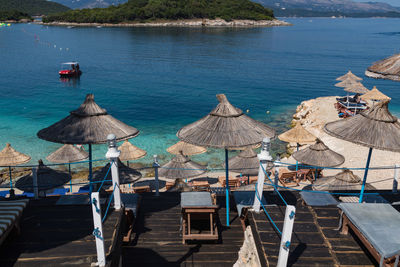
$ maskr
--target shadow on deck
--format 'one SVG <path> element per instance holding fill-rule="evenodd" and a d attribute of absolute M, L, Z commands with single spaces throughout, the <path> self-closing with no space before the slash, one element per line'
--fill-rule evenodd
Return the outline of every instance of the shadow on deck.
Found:
<path fill-rule="evenodd" d="M 243 232 L 236 212 L 231 212 L 232 223 L 229 228 L 220 223 L 225 221 L 225 211 L 226 213 L 224 198 L 218 198 L 217 203 L 221 206 L 218 212 L 220 224 L 219 225 L 220 240 L 217 242 L 194 242 L 183 245 L 180 227 L 181 218 L 180 197 L 180 193 L 160 193 L 160 197 L 156 197 L 150 193 L 145 193 L 143 197 L 134 229 L 134 237 L 132 243 L 123 247 L 122 252 L 122 260 L 123 266 L 232 266 L 236 261 L 238 256 L 238 252 L 243 243 Z"/>

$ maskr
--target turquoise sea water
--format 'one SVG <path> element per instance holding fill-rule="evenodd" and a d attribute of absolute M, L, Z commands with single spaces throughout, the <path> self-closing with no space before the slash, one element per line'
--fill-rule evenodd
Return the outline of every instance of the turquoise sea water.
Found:
<path fill-rule="evenodd" d="M 364 71 L 372 62 L 399 52 L 400 36 L 398 19 L 286 19 L 295 26 L 287 27 L 244 29 L 130 28 L 84 28 L 51 27 L 29 24 L 17 24 L 7 27 L 0 28 L 0 140 L 0 147 L 9 141 L 17 150 L 31 155 L 34 160 L 45 157 L 61 145 L 42 141 L 36 137 L 37 131 L 59 120 L 81 104 L 87 93 L 94 93 L 97 103 L 118 119 L 139 129 L 141 134 L 131 142 L 149 152 L 142 162 L 150 162 L 153 154 L 167 155 L 164 149 L 178 141 L 175 134 L 181 127 L 206 115 L 217 103 L 216 94 L 225 93 L 233 104 L 244 110 L 249 110 L 249 115 L 272 125 L 282 131 L 286 128 L 296 107 L 301 101 L 320 96 L 344 95 L 342 90 L 333 86 L 335 78 L 351 69 L 356 75 L 363 76 Z M 364 83 L 369 89 L 374 85 L 393 99 L 390 107 L 393 113 L 400 115 L 400 83 L 364 78 Z M 58 76 L 61 61 L 79 60 L 83 74 L 77 82 L 61 82 Z M 195 157 L 201 161 L 208 161 L 214 165 L 222 161 L 222 154 L 213 149 L 210 153 Z M 95 145 L 94 149 L 95 159 L 104 157 L 105 145 Z"/>

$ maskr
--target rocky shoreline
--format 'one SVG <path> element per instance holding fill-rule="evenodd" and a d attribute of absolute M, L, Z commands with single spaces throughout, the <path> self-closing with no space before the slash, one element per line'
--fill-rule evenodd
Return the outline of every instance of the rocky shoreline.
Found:
<path fill-rule="evenodd" d="M 314 99 L 304 101 L 298 106 L 294 115 L 292 123 L 300 122 L 303 127 L 320 139 L 331 149 L 341 154 L 345 157 L 345 162 L 338 168 L 365 168 L 368 151 L 367 147 L 362 146 L 336 138 L 327 134 L 323 129 L 324 125 L 329 122 L 334 121 L 339 119 L 338 114 L 334 106 L 337 96 L 330 96 L 328 97 L 321 97 Z M 368 177 L 368 182 L 378 189 L 391 189 L 393 183 L 394 169 L 381 169 L 379 170 L 369 170 Z M 393 166 L 400 163 L 400 153 L 393 152 L 374 149 L 372 155 L 370 167 Z M 323 170 L 325 176 L 333 175 L 341 171 L 340 170 L 330 169 Z M 364 174 L 364 170 L 354 170 L 352 171 L 361 178 Z M 292 156 L 283 160 L 292 163 L 296 163 Z M 295 144 L 291 144 L 290 151 Z"/>
<path fill-rule="evenodd" d="M 63 26 L 86 27 L 264 27 L 285 26 L 289 26 L 293 25 L 287 22 L 275 19 L 273 20 L 261 20 L 257 21 L 253 20 L 238 20 L 226 21 L 222 19 L 193 19 L 189 20 L 163 21 L 158 21 L 142 23 L 138 22 L 113 24 L 107 23 L 84 23 L 62 22 L 53 22 L 47 23 L 41 22 L 37 24 L 52 26 Z"/>

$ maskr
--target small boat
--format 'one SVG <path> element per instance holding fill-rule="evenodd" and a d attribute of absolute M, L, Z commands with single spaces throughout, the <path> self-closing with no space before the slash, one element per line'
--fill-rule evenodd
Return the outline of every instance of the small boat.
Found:
<path fill-rule="evenodd" d="M 62 66 L 60 71 L 59 72 L 60 77 L 65 78 L 75 77 L 79 77 L 82 73 L 81 69 L 80 71 L 79 63 L 77 62 L 64 62 L 66 63 L 62 63 Z"/>

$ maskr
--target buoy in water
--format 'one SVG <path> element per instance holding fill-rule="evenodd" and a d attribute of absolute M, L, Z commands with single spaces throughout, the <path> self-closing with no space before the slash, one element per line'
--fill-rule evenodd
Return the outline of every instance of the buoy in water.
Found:
<path fill-rule="evenodd" d="M 249 113 L 249 109 L 248 110 L 247 108 L 246 113 Z"/>
<path fill-rule="evenodd" d="M 266 114 L 269 114 L 271 112 L 268 110 L 267 109 Z"/>

